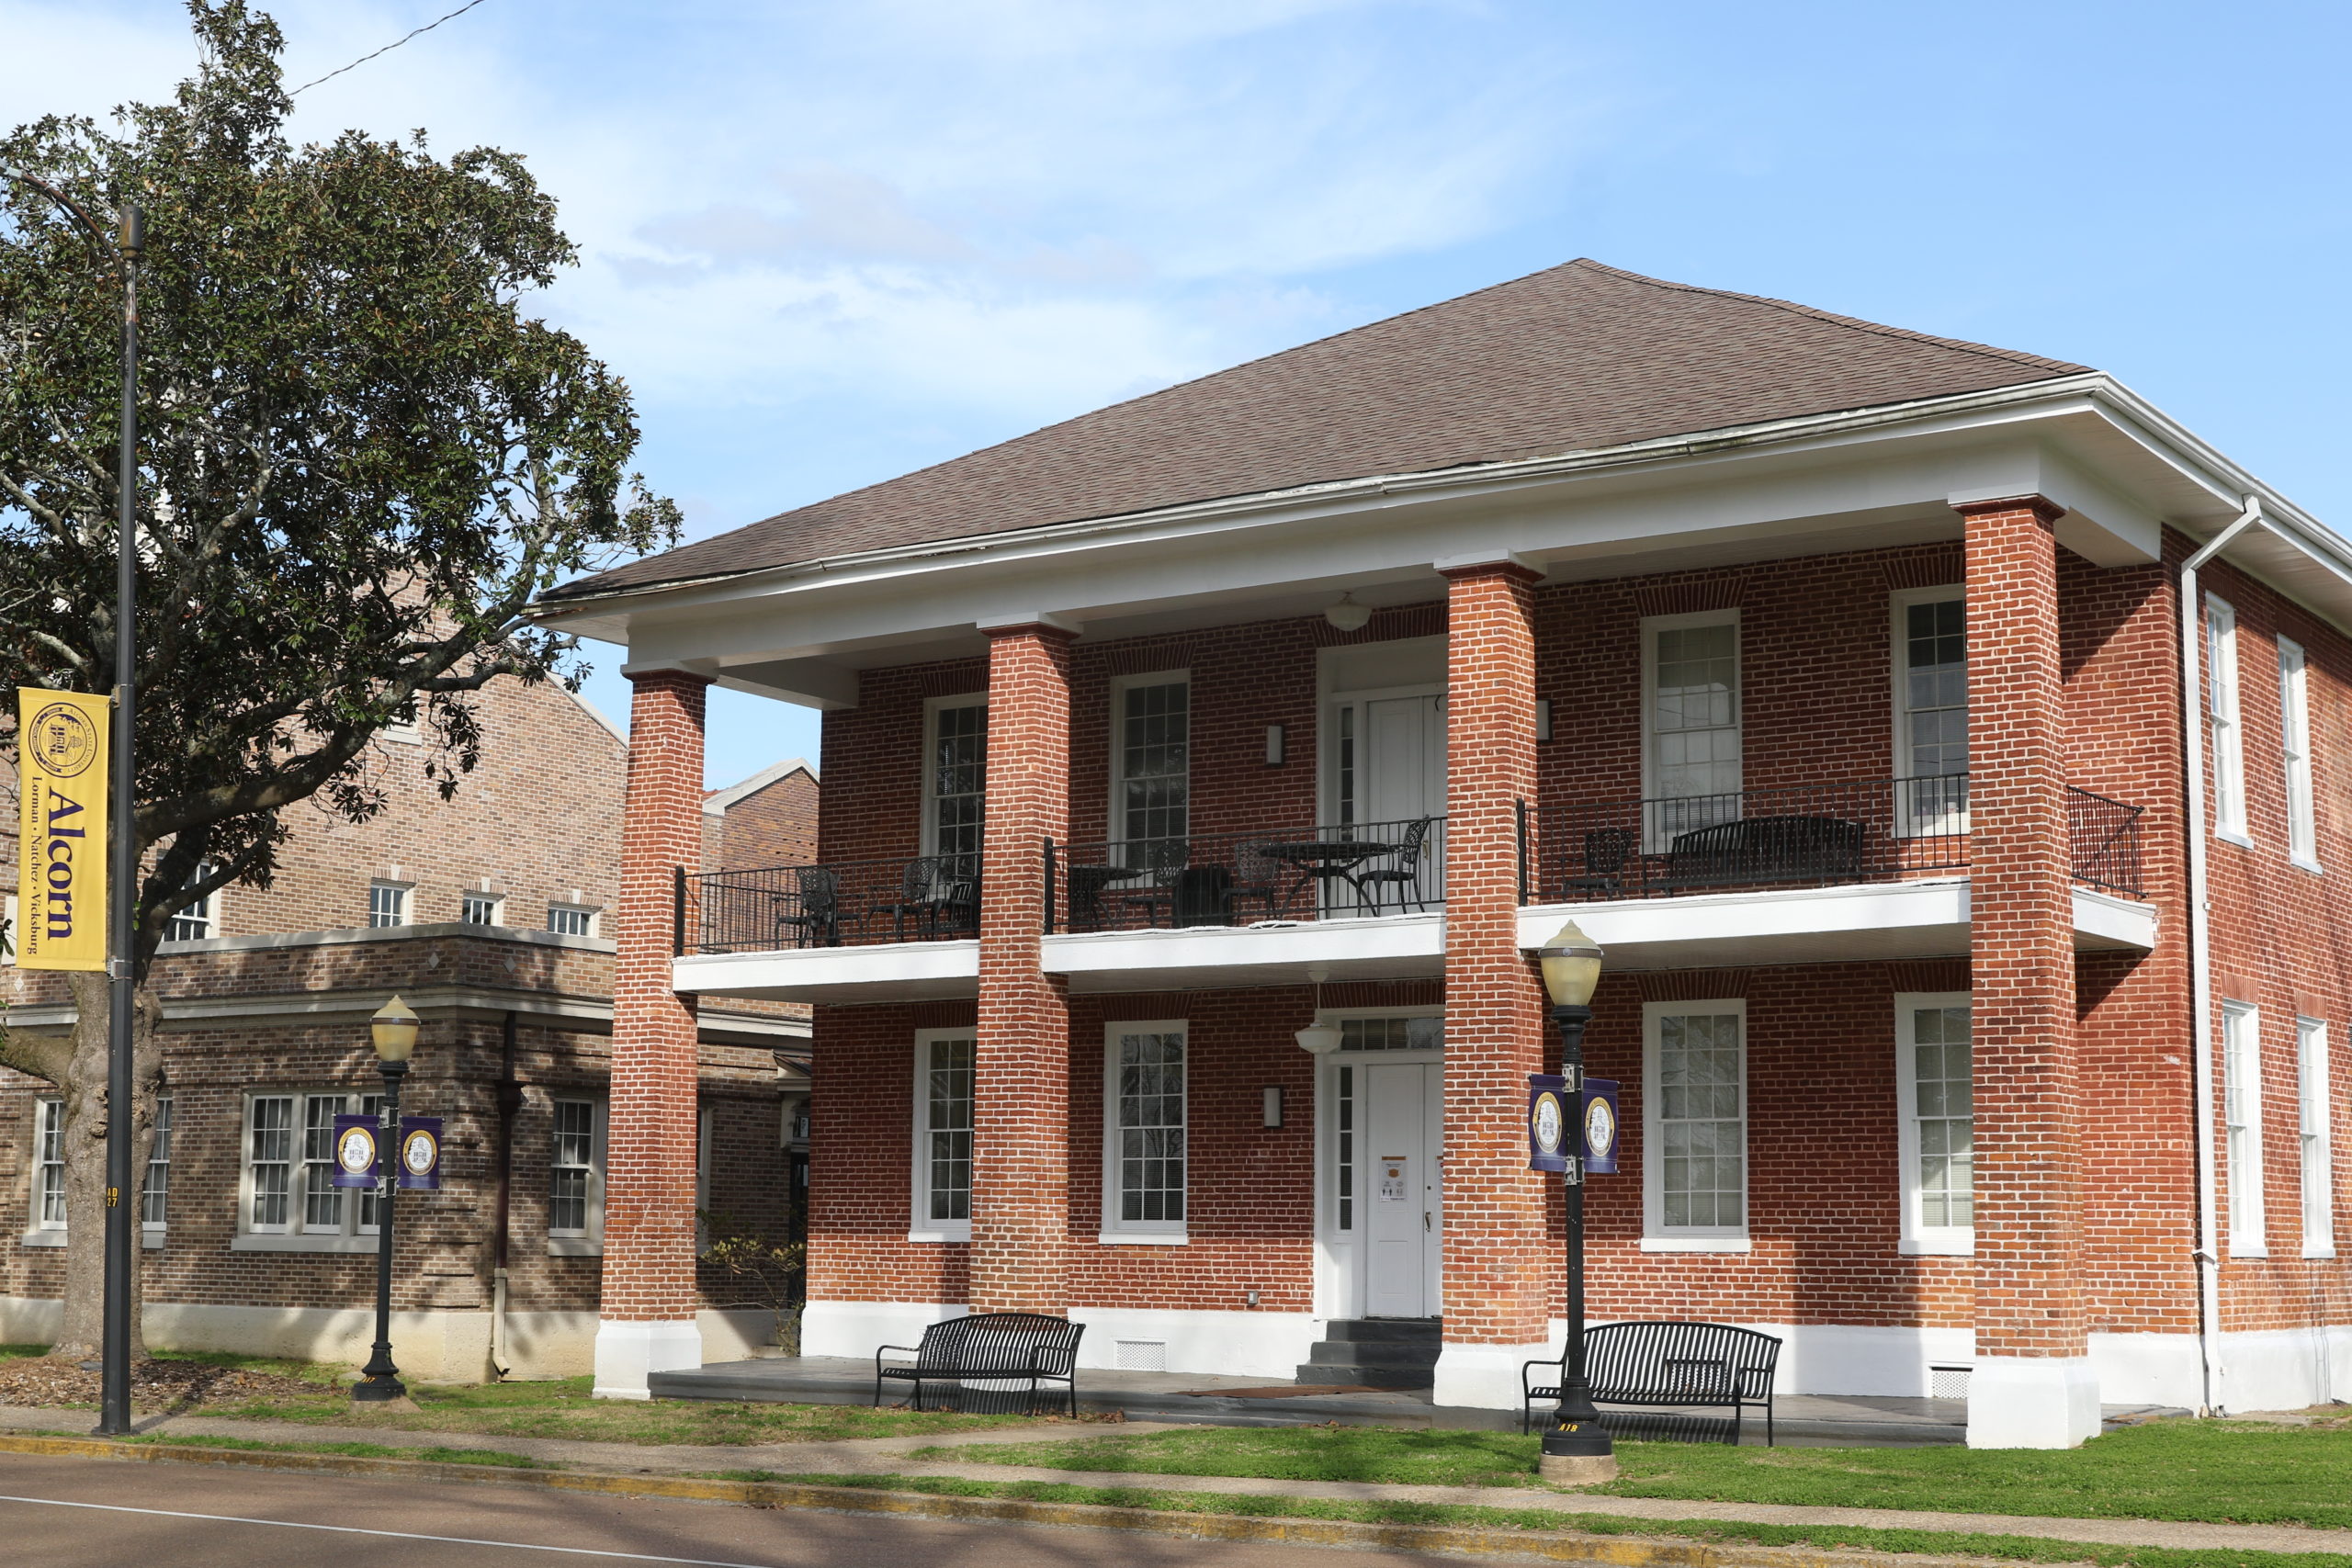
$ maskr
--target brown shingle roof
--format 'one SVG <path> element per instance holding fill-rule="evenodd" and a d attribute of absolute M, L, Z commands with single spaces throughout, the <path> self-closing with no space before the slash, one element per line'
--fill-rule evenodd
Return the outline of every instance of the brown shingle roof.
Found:
<path fill-rule="evenodd" d="M 571 583 L 550 597 L 574 599 L 616 590 L 727 575 L 881 548 L 962 538 L 1316 483 L 1561 454 L 1745 424 L 1970 392 L 2079 373 L 2085 366 L 1871 323 L 1775 299 L 1674 284 L 1578 260 L 1105 408 L 982 450 Z"/>

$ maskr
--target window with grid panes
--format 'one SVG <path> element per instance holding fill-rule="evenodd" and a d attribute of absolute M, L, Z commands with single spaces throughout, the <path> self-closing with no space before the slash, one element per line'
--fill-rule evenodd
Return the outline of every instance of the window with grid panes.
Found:
<path fill-rule="evenodd" d="M 480 891 L 463 893 L 461 900 L 460 919 L 463 923 L 494 927 L 503 925 L 504 897 L 500 895 Z"/>
<path fill-rule="evenodd" d="M 164 1231 L 166 1222 L 175 1103 L 172 1095 L 163 1095 L 155 1102 L 153 1140 L 141 1194 L 141 1222 L 144 1229 L 153 1232 Z"/>
<path fill-rule="evenodd" d="M 297 1097 L 287 1095 L 260 1095 L 248 1100 L 246 1139 L 246 1164 L 249 1184 L 247 1229 L 261 1233 L 282 1233 L 290 1230 L 294 1191 L 295 1123 Z"/>
<path fill-rule="evenodd" d="M 1440 1016 L 1392 1016 L 1346 1019 L 1340 1021 L 1341 1051 L 1367 1051 L 1442 1048 L 1444 1021 Z"/>
<path fill-rule="evenodd" d="M 378 882 L 370 885 L 368 925 L 371 928 L 391 928 L 404 926 L 409 923 L 410 897 L 412 890 L 407 885 Z"/>
<path fill-rule="evenodd" d="M 1966 629 L 1964 599 L 1955 596 L 1904 605 L 1900 689 L 1902 740 L 1901 776 L 1906 781 L 1905 816 L 1913 832 L 1965 831 L 1965 774 L 1968 770 Z"/>
<path fill-rule="evenodd" d="M 2326 1258 L 2335 1256 L 2334 1194 L 2328 1026 L 2324 1021 L 2308 1018 L 2297 1018 L 2300 1179 L 2302 1214 L 2302 1252 L 2305 1257 Z"/>
<path fill-rule="evenodd" d="M 1118 1228 L 1180 1230 L 1186 1217 L 1186 1038 L 1181 1028 L 1118 1032 L 1112 1050 L 1113 1168 L 1114 1201 L 1110 1209 Z"/>
<path fill-rule="evenodd" d="M 1351 1064 L 1340 1064 L 1334 1068 L 1333 1150 L 1335 1160 L 1333 1187 L 1335 1228 L 1341 1232 L 1353 1231 L 1355 1212 L 1356 1067 Z"/>
<path fill-rule="evenodd" d="M 2222 1009 L 2222 1051 L 2225 1151 L 2230 1250 L 2237 1256 L 2267 1256 L 2261 1133 L 2260 1027 L 2258 1009 L 2243 1003 L 2224 1002 Z"/>
<path fill-rule="evenodd" d="M 548 917 L 548 930 L 554 934 L 580 937 L 592 937 L 596 934 L 596 910 L 586 907 L 550 903 Z"/>
<path fill-rule="evenodd" d="M 2225 602 L 2209 596 L 2205 613 L 2208 669 L 2207 697 L 2215 832 L 2243 838 L 2246 832 L 2243 747 L 2239 708 L 2239 667 L 2234 609 Z"/>
<path fill-rule="evenodd" d="M 36 1101 L 33 1196 L 34 1228 L 41 1230 L 63 1231 L 66 1224 L 62 1100 L 45 1099 Z"/>
<path fill-rule="evenodd" d="M 1970 1006 L 1959 1004 L 1908 1008 L 1907 1069 L 1904 1076 L 1910 1103 L 1916 1225 L 1922 1231 L 1956 1231 L 1973 1227 L 1973 1071 Z"/>
<path fill-rule="evenodd" d="M 381 1115 L 382 1098 L 376 1094 L 312 1093 L 301 1096 L 303 1122 L 301 1157 L 297 1177 L 300 1189 L 303 1235 L 372 1234 L 377 1223 L 378 1195 L 371 1190 L 337 1188 L 333 1182 L 338 1168 L 334 1156 L 334 1122 L 344 1114 Z"/>
<path fill-rule="evenodd" d="M 1651 838 L 1669 841 L 1679 832 L 1739 818 L 1743 773 L 1737 623 L 1722 619 L 1709 624 L 1652 626 L 1647 710 L 1650 750 Z"/>
<path fill-rule="evenodd" d="M 170 917 L 165 925 L 164 941 L 205 940 L 217 933 L 220 891 L 216 889 L 191 902 Z M 200 863 L 189 879 L 191 886 L 213 874 L 217 868 L 209 861 Z"/>
<path fill-rule="evenodd" d="M 2312 739 L 2307 699 L 2308 684 L 2306 655 L 2302 647 L 2282 637 L 2277 643 L 2280 695 L 2283 770 L 2288 808 L 2290 853 L 2292 859 L 2307 867 L 2317 868 L 2316 824 L 2312 764 Z"/>
<path fill-rule="evenodd" d="M 919 1043 L 922 1093 L 919 1157 L 921 1204 L 918 1224 L 925 1227 L 959 1226 L 969 1224 L 976 1041 L 968 1036 L 931 1038 Z"/>
<path fill-rule="evenodd" d="M 586 1237 L 592 1234 L 592 1198 L 596 1174 L 595 1101 L 578 1100 L 553 1100 L 548 1231 L 552 1237 Z"/>
<path fill-rule="evenodd" d="M 1189 833 L 1189 682 L 1179 681 L 1127 686 L 1121 694 L 1117 744 L 1119 795 L 1116 806 L 1121 840 L 1128 844 L 1182 840 Z"/>
<path fill-rule="evenodd" d="M 1736 1011 L 1665 1012 L 1656 1016 L 1651 1094 L 1657 1187 L 1657 1222 L 1665 1234 L 1730 1235 L 1746 1229 L 1746 1147 L 1743 1020 Z"/>
<path fill-rule="evenodd" d="M 926 781 L 931 797 L 932 853 L 964 858 L 975 864 L 981 852 L 984 812 L 988 708 L 984 703 L 966 703 L 937 707 L 933 714 L 933 753 Z"/>

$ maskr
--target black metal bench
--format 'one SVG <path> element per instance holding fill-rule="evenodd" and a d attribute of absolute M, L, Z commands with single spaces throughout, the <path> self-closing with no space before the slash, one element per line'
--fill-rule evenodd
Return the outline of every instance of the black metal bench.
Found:
<path fill-rule="evenodd" d="M 1587 1329 L 1586 1337 L 1587 1382 L 1595 1405 L 1648 1407 L 1650 1415 L 1604 1415 L 1602 1423 L 1614 1436 L 1668 1440 L 1738 1442 L 1745 1409 L 1759 1407 L 1766 1416 L 1768 1447 L 1774 1443 L 1772 1388 L 1781 1339 L 1773 1336 L 1732 1325 L 1701 1322 L 1645 1321 L 1611 1323 Z M 1522 1367 L 1522 1432 L 1532 1429 L 1536 1401 L 1557 1401 L 1566 1374 L 1564 1360 L 1531 1360 Z M 1537 1368 L 1553 1369 L 1549 1384 L 1538 1384 L 1534 1373 Z M 1692 1414 L 1692 1410 L 1728 1409 L 1728 1417 Z"/>
<path fill-rule="evenodd" d="M 1075 1355 L 1084 1326 L 1059 1317 L 1023 1313 L 992 1313 L 968 1315 L 927 1326 L 917 1347 L 886 1345 L 876 1349 L 875 1405 L 879 1407 L 887 1380 L 911 1383 L 910 1409 L 922 1410 L 924 1382 L 1026 1382 L 1029 1407 L 1034 1411 L 1040 1382 L 1062 1382 L 1065 1385 L 1068 1414 L 1076 1416 Z M 885 1355 L 893 1350 L 913 1355 L 913 1362 L 886 1362 Z"/>
<path fill-rule="evenodd" d="M 1676 833 L 1667 853 L 1663 885 L 1675 891 L 1784 883 L 1830 885 L 1860 880 L 1868 829 L 1863 822 L 1823 816 L 1782 815 L 1743 818 Z"/>

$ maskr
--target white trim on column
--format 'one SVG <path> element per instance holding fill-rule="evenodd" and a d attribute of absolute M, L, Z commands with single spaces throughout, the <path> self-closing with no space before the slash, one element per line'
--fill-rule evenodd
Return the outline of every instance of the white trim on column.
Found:
<path fill-rule="evenodd" d="M 642 1400 L 650 1398 L 650 1375 L 654 1372 L 699 1368 L 703 1363 L 703 1340 L 698 1320 L 649 1321 L 599 1319 L 595 1337 L 594 1396 L 599 1398 Z"/>

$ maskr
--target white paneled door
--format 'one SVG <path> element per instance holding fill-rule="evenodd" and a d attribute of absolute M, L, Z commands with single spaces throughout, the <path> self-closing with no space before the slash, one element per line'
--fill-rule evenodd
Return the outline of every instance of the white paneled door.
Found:
<path fill-rule="evenodd" d="M 1439 1064 L 1372 1062 L 1364 1066 L 1366 1116 L 1359 1189 L 1365 1200 L 1364 1303 L 1367 1315 L 1381 1317 L 1427 1317 L 1439 1314 L 1442 1226 L 1442 1067 Z"/>

